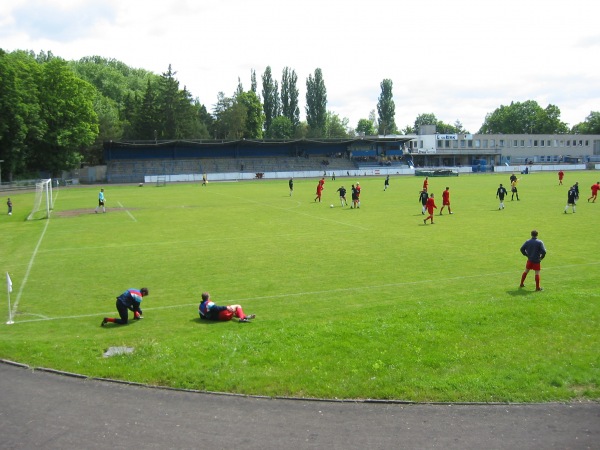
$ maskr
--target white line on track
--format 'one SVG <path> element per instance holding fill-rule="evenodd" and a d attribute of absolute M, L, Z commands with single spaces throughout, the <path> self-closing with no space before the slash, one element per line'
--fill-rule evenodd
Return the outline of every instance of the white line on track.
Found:
<path fill-rule="evenodd" d="M 519 269 L 510 271 L 462 276 L 451 277 L 440 279 L 423 279 L 415 281 L 409 281 L 376 285 L 329 289 L 323 290 L 292 293 L 286 293 L 267 296 L 251 297 L 226 300 L 222 299 L 220 304 L 234 304 L 248 301 L 252 301 L 273 299 L 332 293 L 383 289 L 393 287 L 399 287 L 419 284 L 438 283 L 441 281 L 451 281 L 464 279 L 483 278 L 495 277 L 501 275 L 514 275 L 518 276 L 521 272 Z M 57 317 L 40 319 L 20 320 L 15 323 L 22 323 L 83 318 L 107 316 L 114 313 L 99 313 L 83 315 Z M 155 311 L 171 309 L 198 307 L 199 301 L 195 303 L 191 303 L 148 308 L 144 306 L 143 311 Z M 567 268 L 598 265 L 600 261 L 587 263 L 559 266 L 543 269 L 546 271 L 559 270 L 561 271 Z"/>

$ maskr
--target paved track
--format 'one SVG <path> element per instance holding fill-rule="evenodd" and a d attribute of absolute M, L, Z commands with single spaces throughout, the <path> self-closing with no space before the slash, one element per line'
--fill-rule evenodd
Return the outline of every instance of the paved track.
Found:
<path fill-rule="evenodd" d="M 103 381 L 76 378 L 0 363 L 0 449 L 201 449 L 407 449 L 600 449 L 600 403 L 512 405 L 439 405 L 333 402 L 269 399 L 207 394 L 148 388 Z"/>

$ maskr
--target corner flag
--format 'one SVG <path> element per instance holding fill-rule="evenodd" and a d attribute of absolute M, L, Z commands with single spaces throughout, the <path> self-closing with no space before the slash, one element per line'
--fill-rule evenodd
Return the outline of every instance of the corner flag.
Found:
<path fill-rule="evenodd" d="M 12 292 L 12 281 L 7 271 L 6 275 L 6 279 L 8 291 L 9 293 Z"/>

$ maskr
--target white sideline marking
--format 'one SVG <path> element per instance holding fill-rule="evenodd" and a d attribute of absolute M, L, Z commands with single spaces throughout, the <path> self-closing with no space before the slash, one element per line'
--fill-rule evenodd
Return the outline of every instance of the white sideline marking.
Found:
<path fill-rule="evenodd" d="M 120 207 L 124 209 L 126 213 L 130 216 L 133 221 L 137 222 L 137 221 L 133 215 L 131 214 L 129 210 L 124 207 L 120 201 L 119 200 L 118 204 Z"/>
<path fill-rule="evenodd" d="M 330 293 L 369 290 L 393 287 L 396 287 L 435 282 L 456 280 L 497 276 L 510 274 L 517 276 L 523 271 L 520 270 L 509 271 L 474 275 L 431 279 L 393 283 L 389 283 L 380 285 L 360 286 L 354 287 L 329 289 L 317 291 L 277 294 L 269 296 L 265 296 L 241 298 L 228 300 L 222 299 L 218 304 L 233 304 L 247 301 L 266 300 L 270 299 L 294 297 L 319 294 L 326 294 Z M 106 313 L 99 313 L 38 319 L 21 320 L 13 324 L 22 323 L 59 320 L 109 316 L 115 312 L 113 311 Z M 201 301 L 193 303 L 155 307 L 149 308 L 144 306 L 143 311 L 156 311 L 170 309 L 197 307 Z M 600 264 L 600 261 L 587 263 L 559 266 L 544 269 L 545 271 L 554 270 L 561 270 L 568 268 L 595 265 Z"/>

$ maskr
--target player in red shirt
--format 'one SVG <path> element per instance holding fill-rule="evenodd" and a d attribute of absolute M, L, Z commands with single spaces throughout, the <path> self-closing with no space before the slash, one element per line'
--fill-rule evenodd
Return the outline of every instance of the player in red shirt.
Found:
<path fill-rule="evenodd" d="M 428 177 L 426 177 L 423 183 L 423 190 L 427 191 L 428 189 Z"/>
<path fill-rule="evenodd" d="M 564 172 L 561 169 L 558 173 L 559 183 L 559 185 L 563 185 Z"/>
<path fill-rule="evenodd" d="M 589 197 L 587 201 L 589 202 L 592 198 L 594 203 L 595 201 L 596 203 L 597 196 L 600 189 L 600 181 L 599 181 L 595 183 L 597 184 L 592 185 L 591 188 L 592 193 L 591 197 Z"/>
<path fill-rule="evenodd" d="M 323 177 L 319 182 L 316 191 L 316 196 L 314 201 L 316 202 L 318 198 L 318 201 L 321 202 L 321 198 L 322 192 L 324 188 L 324 185 L 325 181 Z"/>
<path fill-rule="evenodd" d="M 361 188 L 359 182 L 357 182 L 356 185 L 355 190 L 356 188 L 356 207 L 359 208 L 360 208 L 360 198 Z"/>
<path fill-rule="evenodd" d="M 431 219 L 431 224 L 434 224 L 434 209 L 437 209 L 437 205 L 436 207 L 434 199 L 434 194 L 432 193 L 430 197 L 428 199 L 426 205 L 427 210 L 429 215 L 423 220 L 424 224 L 426 224 L 427 220 Z"/>
<path fill-rule="evenodd" d="M 446 187 L 446 188 L 442 195 L 443 205 L 440 211 L 439 215 L 443 215 L 442 214 L 443 209 L 447 206 L 448 208 L 449 214 L 453 214 L 451 210 L 450 203 L 450 196 L 449 187 Z"/>

